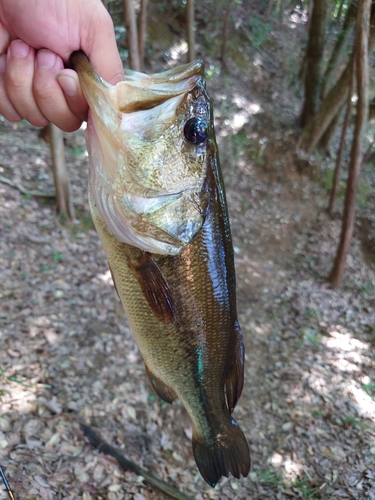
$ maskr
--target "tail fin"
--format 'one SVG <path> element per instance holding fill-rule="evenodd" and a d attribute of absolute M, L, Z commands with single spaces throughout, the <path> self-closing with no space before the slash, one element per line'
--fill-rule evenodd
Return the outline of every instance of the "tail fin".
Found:
<path fill-rule="evenodd" d="M 245 477 L 248 475 L 250 468 L 250 457 L 248 444 L 242 431 L 237 423 L 231 418 L 231 422 L 224 434 L 217 435 L 214 439 L 205 441 L 203 437 L 194 435 L 192 443 L 194 456 L 200 472 L 203 478 L 210 486 L 214 487 L 222 476 L 228 477 L 230 472 L 235 478 L 240 478 L 241 475 Z"/>

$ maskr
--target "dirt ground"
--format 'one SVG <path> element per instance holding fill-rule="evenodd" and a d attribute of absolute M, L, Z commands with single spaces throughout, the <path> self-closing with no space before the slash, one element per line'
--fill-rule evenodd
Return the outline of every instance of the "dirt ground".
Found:
<path fill-rule="evenodd" d="M 295 124 L 300 102 L 288 84 L 280 92 L 279 69 L 255 64 L 241 72 L 229 65 L 228 73 L 219 75 L 215 66 L 207 83 L 215 102 L 217 135 L 227 191 L 236 261 L 239 316 L 246 344 L 245 388 L 234 414 L 249 440 L 253 470 L 247 479 L 224 478 L 213 490 L 200 477 L 191 451 L 191 424 L 182 404 L 166 405 L 154 395 L 145 374 L 143 364 L 115 294 L 101 246 L 91 221 L 87 203 L 87 157 L 82 131 L 66 136 L 66 158 L 70 173 L 77 219 L 73 224 L 56 218 L 52 201 L 20 193 L 19 186 L 46 192 L 53 190 L 48 146 L 39 138 L 37 130 L 24 123 L 16 125 L 0 120 L 0 180 L 11 179 L 13 186 L 0 182 L 0 462 L 17 499 L 123 499 L 146 500 L 167 498 L 144 484 L 142 476 L 122 471 L 115 460 L 94 450 L 84 437 L 78 422 L 84 421 L 100 432 L 103 438 L 125 456 L 195 499 L 375 499 L 375 290 L 374 247 L 367 245 L 363 254 L 363 232 L 368 236 L 374 228 L 371 212 L 358 221 L 342 287 L 338 292 L 331 289 L 327 282 L 342 225 L 339 208 L 332 219 L 326 215 L 327 193 L 321 181 L 321 170 L 330 167 L 314 158 L 300 159 L 294 153 L 298 131 Z M 275 34 L 274 44 L 280 51 L 287 50 Z M 8 498 L 0 482 L 0 499 Z"/>

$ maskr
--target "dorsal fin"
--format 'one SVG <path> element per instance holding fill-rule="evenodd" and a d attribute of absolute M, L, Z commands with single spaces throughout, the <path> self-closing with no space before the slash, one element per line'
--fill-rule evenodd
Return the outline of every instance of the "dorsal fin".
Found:
<path fill-rule="evenodd" d="M 169 286 L 163 275 L 158 267 L 151 257 L 147 252 L 142 252 L 138 259 L 129 259 L 128 264 L 140 286 L 144 296 L 148 303 L 150 308 L 154 314 L 161 322 L 170 323 L 174 321 L 175 313 L 174 303 Z"/>

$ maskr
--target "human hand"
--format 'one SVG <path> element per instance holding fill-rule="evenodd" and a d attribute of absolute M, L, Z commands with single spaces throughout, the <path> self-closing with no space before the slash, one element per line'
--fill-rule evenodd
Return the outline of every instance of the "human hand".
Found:
<path fill-rule="evenodd" d="M 64 64 L 68 63 L 70 54 L 77 49 L 85 52 L 96 71 L 107 81 L 114 84 L 123 79 L 123 69 L 116 45 L 112 21 L 100 0 L 0 0 L 0 113 L 12 122 L 25 119 L 35 126 L 42 127 L 51 122 L 63 130 L 69 132 L 77 129 L 86 118 L 88 108 L 79 84 L 78 76 L 72 69 L 64 69 Z"/>

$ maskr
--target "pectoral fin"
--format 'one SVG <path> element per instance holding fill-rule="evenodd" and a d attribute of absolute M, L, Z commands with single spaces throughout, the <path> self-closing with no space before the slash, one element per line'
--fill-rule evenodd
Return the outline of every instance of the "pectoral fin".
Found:
<path fill-rule="evenodd" d="M 141 256 L 135 260 L 129 260 L 128 264 L 140 286 L 144 296 L 148 303 L 150 308 L 154 314 L 161 322 L 170 323 L 174 321 L 175 311 L 174 302 L 167 282 L 156 264 L 147 252 L 142 252 Z"/>
<path fill-rule="evenodd" d="M 237 348 L 236 348 L 234 361 L 229 375 L 226 380 L 226 394 L 227 404 L 230 412 L 234 412 L 233 411 L 241 395 L 243 387 L 244 381 L 244 345 L 242 333 L 239 326 L 236 321 L 237 339 Z"/>
<path fill-rule="evenodd" d="M 163 400 L 168 403 L 172 403 L 178 397 L 174 390 L 168 386 L 152 373 L 146 364 L 145 365 L 146 372 L 152 386 L 159 397 Z"/>

